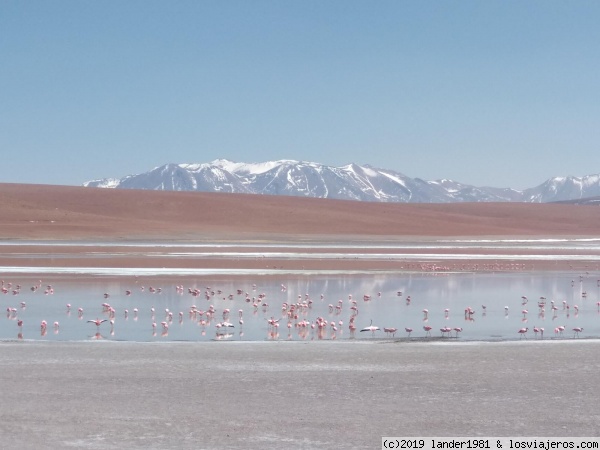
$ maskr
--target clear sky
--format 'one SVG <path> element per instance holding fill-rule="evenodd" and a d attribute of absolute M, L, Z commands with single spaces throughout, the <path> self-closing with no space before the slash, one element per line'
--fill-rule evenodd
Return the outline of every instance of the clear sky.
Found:
<path fill-rule="evenodd" d="M 223 158 L 241 162 L 293 159 L 340 166 L 351 162 L 396 170 L 408 176 L 428 179 L 448 178 L 472 185 L 523 188 L 534 186 L 553 176 L 600 174 L 600 1 L 456 0 L 363 0 L 179 0 L 27 1 L 0 0 L 0 182 L 40 183 L 78 185 L 87 180 L 141 173 L 166 163 L 201 163 Z"/>

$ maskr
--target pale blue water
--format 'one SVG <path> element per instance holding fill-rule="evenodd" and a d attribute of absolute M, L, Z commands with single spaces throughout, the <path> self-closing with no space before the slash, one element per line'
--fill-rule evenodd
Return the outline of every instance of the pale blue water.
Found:
<path fill-rule="evenodd" d="M 166 341 L 242 340 L 247 341 L 283 340 L 354 339 L 360 340 L 385 338 L 386 334 L 381 330 L 374 333 L 357 331 L 373 322 L 377 326 L 398 328 L 395 338 L 406 338 L 405 326 L 414 328 L 411 338 L 418 339 L 425 337 L 424 325 L 430 325 L 432 336 L 439 339 L 442 327 L 462 327 L 463 331 L 453 340 L 520 340 L 519 328 L 528 327 L 527 338 L 534 339 L 533 326 L 545 328 L 545 339 L 574 339 L 573 327 L 584 327 L 581 338 L 600 338 L 600 313 L 597 304 L 600 298 L 599 273 L 582 274 L 556 272 L 506 273 L 376 273 L 372 274 L 314 273 L 307 275 L 293 273 L 277 276 L 263 276 L 252 273 L 211 276 L 139 275 L 109 276 L 43 274 L 41 288 L 34 292 L 30 289 L 41 277 L 24 269 L 18 273 L 2 273 L 5 284 L 12 283 L 9 293 L 0 295 L 0 306 L 4 312 L 0 319 L 0 339 L 57 340 L 85 340 L 100 339 L 143 342 Z M 288 318 L 282 311 L 283 302 L 290 304 L 312 300 L 311 308 L 303 309 L 288 330 Z M 324 332 L 295 326 L 303 319 L 312 324 L 318 316 L 336 323 L 337 332 L 328 325 Z M 200 316 L 189 315 L 192 305 L 205 312 L 212 304 L 216 311 L 212 320 L 204 326 L 200 325 Z M 109 317 L 101 306 L 107 302 L 115 309 L 114 326 L 106 322 L 98 327 L 86 320 Z M 351 333 L 348 326 L 352 313 L 350 296 L 357 302 L 356 332 Z M 222 311 L 230 308 L 229 320 L 235 328 L 219 329 L 214 325 L 223 321 Z M 541 313 L 537 303 L 540 297 L 546 297 L 545 314 Z M 279 320 L 279 329 L 270 328 L 267 320 L 272 317 Z M 562 337 L 555 335 L 554 329 L 561 325 L 566 327 Z M 196 298 L 187 292 L 189 288 L 200 290 L 202 294 Z M 475 311 L 469 321 L 464 312 L 468 306 Z M 39 330 L 42 319 L 48 323 L 45 335 Z M 265 295 L 256 309 L 253 305 L 260 293 Z M 22 285 L 18 296 L 11 293 L 16 284 Z M 54 294 L 43 294 L 48 284 L 52 285 Z M 243 328 L 238 324 L 240 308 L 243 313 Z M 162 321 L 168 321 L 168 332 L 163 334 Z M 18 319 L 23 321 L 22 336 L 19 335 Z M 174 313 L 170 323 L 165 309 Z M 342 300 L 340 311 L 328 307 L 337 305 Z M 60 327 L 55 333 L 53 323 L 59 321 Z M 521 296 L 528 297 L 528 303 L 523 306 Z M 559 309 L 552 313 L 551 300 Z M 78 317 L 78 308 L 83 308 L 83 317 Z M 150 293 L 150 286 L 162 292 Z M 362 299 L 364 295 L 371 295 L 369 302 Z M 154 321 L 158 325 L 154 334 L 152 326 Z M 125 293 L 127 288 L 133 292 L 129 297 Z M 15 308 L 16 312 L 10 313 L 6 308 Z M 176 289 L 178 285 L 184 288 L 182 293 Z M 72 305 L 69 313 L 66 307 L 67 303 Z M 429 311 L 426 320 L 423 308 Z M 282 292 L 282 283 L 288 289 Z M 530 311 L 523 316 L 522 309 Z M 106 300 L 103 293 L 111 294 Z"/>

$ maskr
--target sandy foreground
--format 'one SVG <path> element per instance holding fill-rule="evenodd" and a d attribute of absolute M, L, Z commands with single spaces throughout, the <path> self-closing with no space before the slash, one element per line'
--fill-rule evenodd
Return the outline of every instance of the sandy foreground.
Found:
<path fill-rule="evenodd" d="M 600 341 L 581 339 L 564 341 L 457 343 L 389 341 L 357 342 L 166 343 L 86 342 L 0 342 L 0 440 L 3 448 L 183 448 L 198 449 L 331 448 L 381 448 L 381 436 L 600 436 L 599 396 L 596 387 L 600 363 Z M 206 267 L 308 269 L 401 269 L 407 261 L 381 260 L 322 260 L 314 248 L 315 258 L 298 261 L 286 259 L 185 258 L 168 262 L 159 256 L 149 257 L 144 249 L 111 257 L 92 257 L 100 248 L 71 245 L 75 242 L 192 242 L 260 244 L 278 242 L 355 243 L 354 252 L 366 242 L 432 242 L 440 238 L 594 238 L 600 236 L 600 208 L 588 206 L 511 204 L 416 205 L 379 204 L 261 196 L 109 190 L 55 186 L 0 184 L 0 266 L 58 265 L 124 267 Z M 508 270 L 554 269 L 579 271 L 593 268 L 581 260 L 576 268 L 568 261 L 531 262 L 491 261 L 479 262 Z M 56 256 L 45 253 L 44 241 L 61 241 L 69 245 Z M 444 264 L 472 264 L 468 257 L 446 260 Z M 422 263 L 429 267 L 438 263 L 423 251 Z M 587 251 L 592 259 L 600 253 L 594 246 Z"/>
<path fill-rule="evenodd" d="M 600 361 L 600 341 L 585 341 L 486 343 L 470 344 L 373 342 L 369 343 L 326 342 L 296 343 L 185 343 L 163 344 L 105 343 L 0 343 L 0 383 L 3 392 L 0 407 L 0 437 L 4 448 L 175 448 L 206 449 L 323 448 L 381 448 L 381 436 L 600 436 L 600 416 L 596 384 Z"/>

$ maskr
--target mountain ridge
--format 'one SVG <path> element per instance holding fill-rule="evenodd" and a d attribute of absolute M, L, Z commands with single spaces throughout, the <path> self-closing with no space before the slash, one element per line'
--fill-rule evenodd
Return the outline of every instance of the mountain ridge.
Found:
<path fill-rule="evenodd" d="M 582 177 L 562 176 L 550 178 L 540 185 L 522 190 L 487 186 L 479 187 L 448 179 L 428 181 L 420 178 L 411 178 L 397 171 L 352 163 L 342 166 L 329 166 L 314 162 L 285 159 L 255 163 L 236 162 L 225 159 L 217 159 L 207 163 L 167 163 L 140 174 L 126 176 L 122 178 L 108 178 L 88 181 L 82 185 L 88 187 L 177 191 L 220 192 L 307 197 L 378 202 L 426 203 L 483 202 L 519 202 L 542 203 L 579 200 L 589 197 L 600 196 L 600 174 L 588 175 Z"/>

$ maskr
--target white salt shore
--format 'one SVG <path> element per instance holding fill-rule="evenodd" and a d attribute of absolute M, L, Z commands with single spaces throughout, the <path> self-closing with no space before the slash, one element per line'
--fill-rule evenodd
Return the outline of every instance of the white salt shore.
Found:
<path fill-rule="evenodd" d="M 338 449 L 381 448 L 381 436 L 600 436 L 597 379 L 600 363 L 600 340 L 460 343 L 353 342 L 153 343 L 110 342 L 0 342 L 0 385 L 3 391 L 0 406 L 0 441 L 6 449 L 73 448 L 110 449 L 120 448 L 259 449 L 272 448 Z"/>

